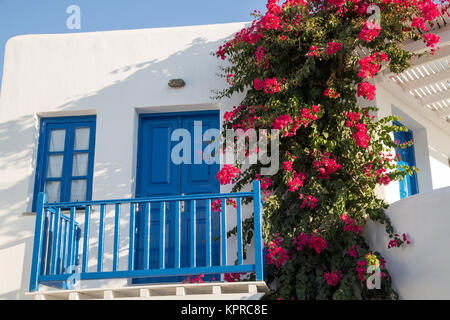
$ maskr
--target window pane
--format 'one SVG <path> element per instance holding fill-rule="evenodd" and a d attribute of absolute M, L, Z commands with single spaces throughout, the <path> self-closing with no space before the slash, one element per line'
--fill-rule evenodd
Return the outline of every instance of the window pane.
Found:
<path fill-rule="evenodd" d="M 47 177 L 61 177 L 62 175 L 63 159 L 63 155 L 50 155 L 48 159 Z"/>
<path fill-rule="evenodd" d="M 89 149 L 89 145 L 90 129 L 88 128 L 77 128 L 75 131 L 74 150 L 87 150 Z"/>
<path fill-rule="evenodd" d="M 86 199 L 86 187 L 87 187 L 85 179 L 81 179 L 79 180 L 72 180 L 71 189 L 70 201 L 85 201 Z"/>
<path fill-rule="evenodd" d="M 77 153 L 79 154 L 74 154 L 73 158 L 72 175 L 73 176 L 85 176 L 87 175 L 88 167 L 88 153 Z"/>
<path fill-rule="evenodd" d="M 64 129 L 58 129 L 56 130 L 51 130 L 50 143 L 49 150 L 50 152 L 59 151 L 64 151 L 65 138 L 65 134 L 66 130 Z"/>
<path fill-rule="evenodd" d="M 44 192 L 46 193 L 47 197 L 47 202 L 52 203 L 56 202 L 60 202 L 61 182 L 59 181 L 48 181 L 45 183 L 45 187 Z"/>

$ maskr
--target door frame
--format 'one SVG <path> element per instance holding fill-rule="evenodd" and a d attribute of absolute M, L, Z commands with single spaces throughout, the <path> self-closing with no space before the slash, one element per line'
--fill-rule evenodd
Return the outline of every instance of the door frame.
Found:
<path fill-rule="evenodd" d="M 141 188 L 142 178 L 140 173 L 143 168 L 141 168 L 142 157 L 144 156 L 143 147 L 143 141 L 145 140 L 143 137 L 144 131 L 142 123 L 145 119 L 154 118 L 174 117 L 193 116 L 197 115 L 201 116 L 206 115 L 210 115 L 217 116 L 219 129 L 221 131 L 220 110 L 218 109 L 210 109 L 212 110 L 188 111 L 184 112 L 180 111 L 174 112 L 150 113 L 143 113 L 139 114 L 138 121 L 137 143 L 136 158 L 135 183 L 135 198 L 138 198 L 142 196 L 142 186 Z M 131 282 L 133 284 L 143 284 L 137 279 L 132 279 Z M 139 253 L 135 252 L 135 259 L 138 259 L 138 254 Z M 136 221 L 136 228 L 138 228 L 138 221 Z M 182 128 L 179 122 L 179 128 Z M 219 187 L 219 193 L 220 191 L 220 185 Z M 179 279 L 181 277 L 175 277 Z M 178 178 L 181 179 L 181 176 Z"/>

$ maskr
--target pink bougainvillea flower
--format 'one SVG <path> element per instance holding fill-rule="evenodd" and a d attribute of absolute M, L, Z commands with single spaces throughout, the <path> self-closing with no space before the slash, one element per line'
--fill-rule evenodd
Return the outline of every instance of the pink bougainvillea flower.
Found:
<path fill-rule="evenodd" d="M 312 57 L 315 56 L 315 57 L 319 56 L 320 52 L 317 46 L 312 45 L 310 48 L 308 53 L 308 57 Z"/>
<path fill-rule="evenodd" d="M 281 246 L 284 244 L 282 238 L 278 236 L 278 237 L 271 241 L 266 245 L 267 254 L 265 256 L 266 260 L 268 264 L 273 264 L 277 267 L 279 267 L 283 265 L 290 257 L 287 250 Z"/>
<path fill-rule="evenodd" d="M 342 44 L 337 42 L 328 42 L 328 49 L 327 47 L 326 53 L 327 55 L 331 55 L 336 53 L 342 49 Z"/>
<path fill-rule="evenodd" d="M 333 286 L 335 286 L 339 283 L 343 276 L 341 271 L 339 270 L 335 271 L 330 272 L 332 273 L 324 273 L 324 277 L 328 284 L 328 285 Z"/>
<path fill-rule="evenodd" d="M 424 19 L 419 17 L 414 17 L 412 23 L 410 24 L 414 27 L 416 27 L 420 30 L 424 31 L 428 31 L 428 29 L 426 25 L 425 24 Z"/>
<path fill-rule="evenodd" d="M 440 37 L 432 33 L 427 33 L 429 34 L 424 34 L 424 38 L 426 41 L 426 46 L 429 47 L 434 48 L 436 43 L 437 44 L 440 40 Z"/>
<path fill-rule="evenodd" d="M 223 185 L 231 183 L 232 179 L 236 178 L 240 173 L 241 175 L 241 170 L 237 168 L 232 165 L 224 165 L 222 169 L 217 173 L 216 178 L 218 181 L 219 179 L 220 184 Z"/>
<path fill-rule="evenodd" d="M 367 21 L 364 25 L 360 33 L 359 34 L 359 40 L 363 40 L 367 43 L 368 43 L 375 39 L 379 34 L 381 30 L 381 27 L 375 23 Z"/>
<path fill-rule="evenodd" d="M 241 276 L 246 274 L 244 273 L 228 273 L 224 274 L 224 280 L 227 282 L 237 282 L 241 281 Z"/>
<path fill-rule="evenodd" d="M 375 92 L 376 88 L 375 85 L 373 85 L 366 81 L 364 81 L 358 85 L 357 91 L 357 95 L 358 97 L 361 96 L 366 99 L 369 100 L 373 100 L 375 97 Z"/>
<path fill-rule="evenodd" d="M 340 95 L 340 94 L 336 92 L 333 88 L 327 88 L 324 92 L 324 94 L 322 95 L 329 97 L 329 98 L 333 98 L 335 99 L 339 97 Z"/>
<path fill-rule="evenodd" d="M 265 79 L 264 84 L 264 92 L 268 94 L 272 94 L 275 93 L 280 92 L 280 86 L 275 77 L 271 79 Z"/>

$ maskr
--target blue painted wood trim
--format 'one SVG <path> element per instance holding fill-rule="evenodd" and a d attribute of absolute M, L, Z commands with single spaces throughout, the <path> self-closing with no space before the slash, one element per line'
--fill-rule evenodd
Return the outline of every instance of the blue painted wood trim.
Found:
<path fill-rule="evenodd" d="M 99 243 L 98 247 L 97 272 L 102 272 L 103 270 L 104 247 L 105 231 L 105 211 L 106 207 L 103 203 L 100 207 L 99 229 Z"/>
<path fill-rule="evenodd" d="M 260 189 L 260 181 L 257 180 L 253 182 L 253 190 L 254 194 L 253 198 L 254 208 L 254 227 L 255 257 L 256 279 L 258 281 L 264 280 L 263 259 L 263 251 L 262 228 L 262 208 L 261 204 L 262 204 Z"/>
<path fill-rule="evenodd" d="M 193 269 L 196 265 L 196 202 L 195 200 L 191 200 L 190 211 L 190 260 L 190 265 Z"/>
<path fill-rule="evenodd" d="M 59 240 L 60 234 L 60 222 L 61 218 L 60 217 L 61 209 L 57 207 L 54 222 L 54 229 L 53 227 L 54 233 L 54 237 L 52 251 L 52 255 L 51 268 L 50 273 L 52 274 L 56 274 L 58 259 L 59 246 L 60 238 Z"/>
<path fill-rule="evenodd" d="M 53 253 L 52 251 L 54 239 L 54 221 L 55 215 L 49 212 L 48 236 L 48 241 L 46 257 L 46 264 L 45 272 L 46 274 L 50 274 L 51 270 L 51 261 Z"/>
<path fill-rule="evenodd" d="M 114 272 L 113 271 L 98 273 L 99 272 L 80 273 L 80 280 L 108 279 L 119 278 L 130 278 L 168 276 L 184 275 L 207 274 L 224 273 L 251 272 L 255 272 L 255 265 L 235 265 L 211 267 L 179 268 L 154 269 L 129 271 L 127 270 L 121 270 Z M 67 280 L 70 276 L 68 273 L 63 275 L 40 275 L 38 280 L 41 282 L 56 281 L 62 281 Z"/>
<path fill-rule="evenodd" d="M 143 263 L 144 269 L 149 269 L 150 265 L 150 256 L 149 258 L 150 252 L 150 221 L 151 203 L 149 202 L 144 204 L 144 251 L 143 258 L 144 256 Z"/>
<path fill-rule="evenodd" d="M 206 266 L 211 268 L 212 264 L 212 260 L 211 243 L 212 232 L 211 219 L 211 200 L 207 198 L 206 203 L 206 213 L 205 211 L 206 217 L 205 215 L 206 223 L 206 236 L 205 234 L 206 240 L 205 238 L 206 244 Z"/>
<path fill-rule="evenodd" d="M 239 198 L 237 199 L 236 200 L 237 206 L 236 211 L 237 209 L 237 234 L 238 258 L 238 265 L 244 264 L 243 263 L 243 250 L 242 231 L 242 212 L 241 199 Z"/>
<path fill-rule="evenodd" d="M 104 200 L 81 201 L 79 202 L 70 202 L 48 203 L 44 205 L 44 208 L 50 208 L 55 207 L 66 208 L 75 206 L 79 207 L 84 206 L 88 206 L 105 204 L 128 203 L 132 202 L 139 203 L 170 201 L 179 201 L 200 200 L 228 198 L 240 198 L 253 197 L 253 192 L 238 192 L 240 193 L 206 194 L 198 194 L 178 196 L 166 196 L 152 197 L 132 198 L 126 199 Z"/>
<path fill-rule="evenodd" d="M 118 270 L 119 260 L 119 254 L 120 234 L 120 219 L 121 211 L 120 204 L 116 204 L 115 207 L 115 215 L 114 236 L 114 242 L 113 263 L 113 271 L 117 271 Z"/>
<path fill-rule="evenodd" d="M 222 256 L 222 260 L 221 265 L 226 266 L 227 264 L 227 221 L 226 198 L 222 198 L 221 201 L 221 240 L 222 248 L 221 246 Z"/>
<path fill-rule="evenodd" d="M 37 205 L 36 218 L 34 239 L 33 252 L 30 282 L 29 291 L 32 292 L 39 290 L 39 285 L 38 278 L 41 267 L 42 243 L 42 239 L 44 216 L 44 208 L 43 206 L 46 200 L 46 196 L 44 193 L 40 193 L 38 197 Z"/>
<path fill-rule="evenodd" d="M 88 206 L 85 209 L 84 230 L 83 250 L 82 267 L 82 272 L 87 272 L 88 267 L 89 253 L 89 246 L 90 226 L 90 218 L 91 208 L 92 207 Z"/>
<path fill-rule="evenodd" d="M 129 240 L 129 255 L 128 268 L 129 272 L 134 270 L 135 250 L 135 246 L 136 226 L 136 204 L 134 203 L 130 203 L 130 219 Z"/>
<path fill-rule="evenodd" d="M 166 204 L 165 202 L 161 202 L 160 211 L 160 228 L 159 233 L 160 231 L 159 238 L 159 268 L 164 270 L 165 266 L 165 250 L 166 246 L 165 241 L 166 232 L 165 234 L 166 224 Z"/>
<path fill-rule="evenodd" d="M 176 201 L 175 204 L 175 268 L 180 268 L 181 264 L 181 256 L 180 258 L 181 250 L 181 222 L 180 205 L 180 201 Z"/>

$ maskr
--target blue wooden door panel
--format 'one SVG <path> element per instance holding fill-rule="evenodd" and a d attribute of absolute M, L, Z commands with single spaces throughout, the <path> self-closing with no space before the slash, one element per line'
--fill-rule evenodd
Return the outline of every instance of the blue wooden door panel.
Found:
<path fill-rule="evenodd" d="M 202 133 L 211 128 L 219 128 L 218 112 L 200 112 L 196 113 L 185 113 L 154 115 L 145 115 L 140 117 L 136 193 L 140 197 L 219 192 L 219 185 L 215 178 L 220 165 L 194 164 L 185 164 L 175 165 L 170 158 L 172 148 L 179 142 L 171 142 L 171 133 L 178 128 L 185 128 L 191 133 L 192 141 L 194 137 L 194 121 L 202 121 Z M 151 206 L 150 221 L 150 268 L 159 268 L 160 210 L 162 204 L 154 202 Z M 174 221 L 175 211 L 175 203 L 166 202 L 165 243 L 166 241 L 165 260 L 166 268 L 175 267 L 175 225 Z M 206 266 L 206 252 L 205 237 L 206 233 L 205 208 L 205 201 L 197 201 L 196 208 L 197 215 L 196 224 L 196 266 Z M 190 258 L 191 249 L 189 244 L 190 234 L 190 202 L 186 202 L 181 213 L 181 254 L 180 260 L 181 267 L 190 267 Z M 143 268 L 144 216 L 143 208 L 137 212 L 137 222 L 136 267 Z M 155 278 L 133 279 L 133 283 L 178 282 L 183 280 L 185 276 L 177 277 L 161 277 Z M 219 264 L 220 251 L 219 242 L 215 241 L 212 247 L 213 266 Z M 212 219 L 213 237 L 218 237 L 220 228 L 220 221 L 218 215 Z M 194 141 L 191 142 L 191 148 L 192 162 L 194 162 Z M 211 279 L 213 276 L 205 276 L 205 280 Z"/>
<path fill-rule="evenodd" d="M 186 194 L 217 193 L 220 192 L 220 185 L 216 179 L 216 175 L 219 169 L 219 164 L 208 165 L 202 161 L 202 164 L 194 164 L 194 158 L 197 153 L 203 160 L 203 156 L 198 149 L 204 150 L 206 144 L 199 140 L 197 136 L 191 146 L 192 164 L 188 165 L 184 164 L 181 167 L 181 193 Z M 206 266 L 206 222 L 205 218 L 206 214 L 206 201 L 197 201 L 196 208 L 196 266 Z M 182 127 L 188 130 L 194 137 L 195 129 L 195 122 L 201 120 L 202 135 L 209 129 L 219 128 L 219 120 L 217 115 L 213 114 L 211 115 L 204 115 L 200 120 L 198 116 L 188 116 L 183 118 Z M 220 233 L 220 215 L 216 212 L 212 212 L 212 231 L 213 237 L 211 249 L 212 253 L 212 265 L 219 265 L 220 261 L 220 240 L 217 238 Z M 191 232 L 190 227 L 190 216 L 186 214 L 186 224 L 187 228 L 185 242 L 182 243 L 182 250 L 190 253 L 189 241 L 188 240 Z M 210 280 L 215 277 L 217 280 L 217 275 L 205 276 L 205 280 Z M 187 206 L 187 212 L 190 212 L 190 202 Z"/>

